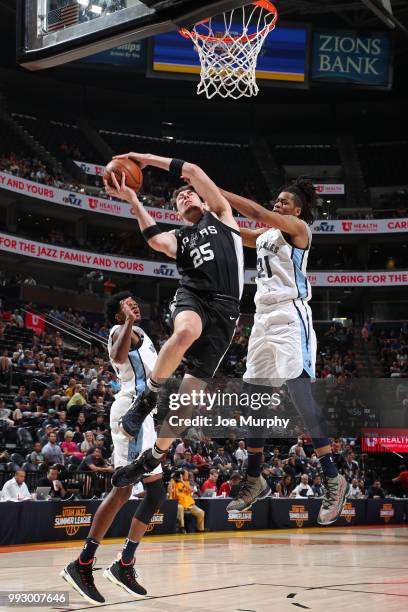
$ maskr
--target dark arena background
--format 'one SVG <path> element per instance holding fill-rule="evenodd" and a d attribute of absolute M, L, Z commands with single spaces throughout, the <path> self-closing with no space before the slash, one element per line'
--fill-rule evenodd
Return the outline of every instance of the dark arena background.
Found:
<path fill-rule="evenodd" d="M 317 340 L 315 397 L 319 397 L 327 420 L 333 461 L 351 487 L 338 519 L 327 528 L 316 521 L 327 486 L 323 462 L 316 455 L 308 429 L 300 423 L 289 435 L 269 431 L 260 466 L 271 492 L 243 511 L 227 512 L 226 508 L 247 481 L 248 447 L 244 434 L 230 426 L 211 435 L 197 426 L 184 431 L 161 459 L 167 497 L 149 518 L 145 536 L 137 549 L 131 589 L 111 573 L 146 495 L 147 488 L 136 484 L 128 501 L 124 500 L 97 551 L 93 575 L 104 609 L 171 612 L 331 610 L 404 612 L 408 607 L 408 128 L 408 0 L 277 0 L 278 22 L 261 47 L 257 67 L 258 95 L 235 99 L 196 95 L 200 68 L 197 46 L 176 31 L 213 16 L 217 38 L 224 36 L 221 14 L 249 3 L 240 1 L 38 0 L 0 1 L 0 610 L 32 606 L 42 610 L 84 610 L 99 602 L 59 576 L 80 553 L 98 509 L 111 494 L 114 465 L 110 412 L 122 381 L 109 359 L 107 345 L 111 323 L 106 319 L 105 304 L 116 292 L 129 291 L 142 312 L 140 324 L 158 352 L 172 333 L 169 306 L 181 278 L 175 260 L 148 247 L 129 202 L 107 195 L 102 179 L 105 166 L 116 154 L 135 152 L 185 160 L 202 168 L 220 188 L 244 196 L 271 211 L 282 188 L 301 176 L 312 180 L 317 192 L 307 274 L 312 292 L 310 303 Z M 254 249 L 244 248 L 244 288 L 235 335 L 216 372 L 223 388 L 233 388 L 246 371 L 248 340 L 254 325 L 256 279 L 265 274 Z M 184 183 L 175 175 L 148 165 L 138 198 L 163 233 L 182 227 L 173 192 Z M 291 395 L 282 386 L 280 416 L 292 413 Z M 234 212 L 239 228 L 258 229 L 264 225 Z M 184 358 L 170 379 L 176 390 L 189 363 Z M 224 57 L 222 47 L 214 50 L 215 61 Z"/>

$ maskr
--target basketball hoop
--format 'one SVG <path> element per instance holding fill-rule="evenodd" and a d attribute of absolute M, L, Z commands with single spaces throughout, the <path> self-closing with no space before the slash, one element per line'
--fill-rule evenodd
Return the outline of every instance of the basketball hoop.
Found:
<path fill-rule="evenodd" d="M 207 19 L 196 24 L 190 29 L 182 27 L 179 31 L 183 37 L 191 39 L 198 53 L 201 65 L 200 81 L 197 88 L 198 95 L 204 93 L 209 100 L 217 94 L 223 98 L 230 97 L 234 99 L 258 95 L 259 90 L 256 80 L 256 65 L 258 56 L 264 41 L 267 36 L 275 27 L 278 17 L 278 12 L 275 6 L 267 0 L 257 0 L 248 5 L 234 9 L 219 16 Z"/>

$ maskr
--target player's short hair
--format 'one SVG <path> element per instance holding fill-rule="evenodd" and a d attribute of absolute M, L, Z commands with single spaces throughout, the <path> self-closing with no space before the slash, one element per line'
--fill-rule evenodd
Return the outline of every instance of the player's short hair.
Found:
<path fill-rule="evenodd" d="M 105 314 L 108 321 L 112 326 L 117 322 L 115 317 L 119 313 L 120 309 L 120 305 L 121 301 L 128 298 L 134 296 L 128 291 L 123 291 L 115 294 L 110 297 L 107 301 L 105 305 Z"/>
<path fill-rule="evenodd" d="M 312 223 L 314 219 L 313 211 L 316 207 L 317 203 L 317 193 L 312 181 L 303 177 L 298 177 L 295 181 L 279 190 L 282 192 L 284 191 L 292 194 L 295 198 L 297 203 L 301 208 L 300 218 L 308 224 Z"/>

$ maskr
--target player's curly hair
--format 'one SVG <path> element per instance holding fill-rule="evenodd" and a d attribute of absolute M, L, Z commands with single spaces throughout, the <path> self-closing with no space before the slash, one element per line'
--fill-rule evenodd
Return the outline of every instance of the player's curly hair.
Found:
<path fill-rule="evenodd" d="M 120 302 L 123 300 L 134 296 L 128 291 L 123 291 L 115 294 L 110 297 L 107 301 L 105 305 L 105 314 L 108 321 L 111 325 L 115 325 L 117 322 L 115 317 L 119 313 L 120 309 Z"/>
<path fill-rule="evenodd" d="M 310 225 L 314 220 L 313 209 L 315 209 L 317 204 L 317 192 L 311 180 L 304 177 L 299 177 L 289 185 L 280 190 L 285 191 L 290 193 L 295 196 L 297 203 L 301 208 L 300 218 Z"/>

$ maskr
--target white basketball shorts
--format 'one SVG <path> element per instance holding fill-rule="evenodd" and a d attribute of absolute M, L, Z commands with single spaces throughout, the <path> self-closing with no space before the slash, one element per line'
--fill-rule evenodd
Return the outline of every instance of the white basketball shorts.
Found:
<path fill-rule="evenodd" d="M 152 448 L 157 438 L 153 418 L 150 413 L 144 421 L 137 440 L 131 440 L 124 435 L 120 430 L 118 426 L 118 421 L 129 409 L 134 398 L 124 395 L 116 398 L 111 407 L 110 418 L 110 422 L 111 432 L 114 449 L 112 457 L 115 468 L 125 466 L 132 462 L 138 455 L 149 448 Z M 160 464 L 150 474 L 159 474 L 163 472 Z"/>
<path fill-rule="evenodd" d="M 243 378 L 249 383 L 262 385 L 279 386 L 287 380 L 299 377 L 304 369 L 313 379 L 315 375 L 316 347 L 316 336 L 313 328 L 312 313 L 308 303 L 302 300 L 294 300 L 262 308 L 255 313 L 254 323 L 249 340 L 246 367 L 246 371 Z"/>

